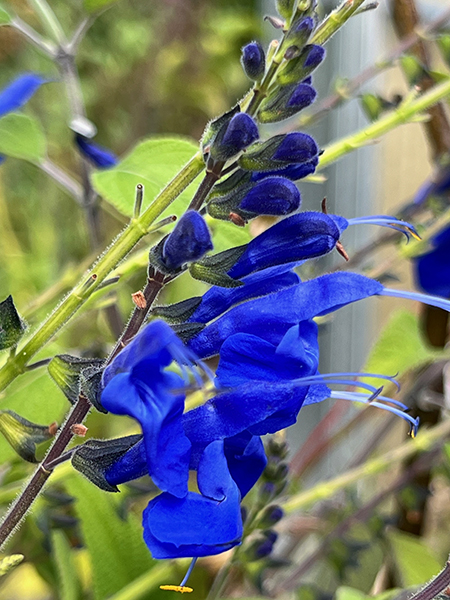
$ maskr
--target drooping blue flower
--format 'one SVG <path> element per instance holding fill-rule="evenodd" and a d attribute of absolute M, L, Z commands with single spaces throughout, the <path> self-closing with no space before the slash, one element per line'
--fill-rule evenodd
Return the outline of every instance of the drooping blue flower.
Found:
<path fill-rule="evenodd" d="M 163 245 L 161 258 L 164 265 L 168 270 L 175 270 L 179 268 L 184 264 L 198 260 L 213 248 L 210 232 L 203 217 L 196 211 L 190 210 L 183 214 L 177 223 L 174 229 L 166 239 Z"/>
<path fill-rule="evenodd" d="M 34 94 L 41 85 L 49 81 L 49 80 L 39 75 L 31 73 L 21 75 L 0 91 L 0 118 L 6 114 L 17 110 L 23 107 Z"/>
<path fill-rule="evenodd" d="M 89 160 L 93 165 L 101 169 L 105 169 L 113 167 L 118 163 L 118 159 L 116 155 L 104 147 L 97 144 L 91 140 L 79 134 L 75 134 L 75 140 L 76 144 L 83 156 Z"/>
<path fill-rule="evenodd" d="M 263 76 L 265 69 L 265 54 L 263 48 L 259 42 L 254 41 L 249 43 L 242 48 L 241 63 L 245 73 L 251 80 L 257 81 Z"/>
<path fill-rule="evenodd" d="M 191 444 L 184 434 L 181 420 L 184 408 L 184 393 L 173 393 L 177 389 L 182 390 L 185 384 L 180 376 L 165 370 L 175 357 L 187 356 L 182 343 L 168 326 L 161 322 L 155 322 L 134 339 L 127 348 L 128 352 L 125 356 L 119 355 L 104 373 L 105 387 L 101 396 L 101 402 L 105 409 L 115 414 L 132 416 L 140 423 L 143 431 L 146 457 L 148 471 L 156 485 L 163 491 L 167 491 L 177 497 L 183 497 L 187 494 L 188 475 Z M 143 350 L 144 341 L 154 338 L 153 348 L 157 351 Z"/>
<path fill-rule="evenodd" d="M 239 279 L 253 272 L 258 271 L 277 265 L 299 261 L 323 255 L 332 250 L 339 239 L 341 233 L 336 220 L 327 215 L 315 212 L 303 212 L 282 220 L 252 240 L 234 266 L 228 271 L 228 275 L 234 278 Z M 338 223 L 345 227 L 345 220 Z"/>
<path fill-rule="evenodd" d="M 177 498 L 165 492 L 151 501 L 143 513 L 144 539 L 151 551 L 153 557 L 157 559 L 214 555 L 230 549 L 240 543 L 243 531 L 240 509 L 240 495 L 238 487 L 231 476 L 225 456 L 222 441 L 214 441 L 206 446 L 198 465 L 197 482 L 200 493 L 190 492 L 183 498 Z"/>

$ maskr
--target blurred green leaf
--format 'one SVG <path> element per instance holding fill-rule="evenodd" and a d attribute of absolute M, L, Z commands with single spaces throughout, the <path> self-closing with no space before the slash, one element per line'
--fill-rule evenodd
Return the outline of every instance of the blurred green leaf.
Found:
<path fill-rule="evenodd" d="M 115 168 L 95 172 L 92 179 L 96 191 L 122 213 L 129 217 L 133 215 L 136 185 L 141 182 L 144 186 L 144 202 L 143 211 L 163 188 L 194 155 L 198 150 L 198 145 L 186 138 L 176 138 L 154 137 L 138 143 L 131 151 Z M 181 215 L 193 194 L 195 187 L 189 186 L 164 214 L 172 214 Z"/>
<path fill-rule="evenodd" d="M 373 348 L 362 371 L 390 375 L 401 375 L 409 370 L 436 359 L 445 356 L 444 352 L 438 351 L 426 345 L 421 332 L 418 317 L 409 311 L 402 310 L 394 313 L 385 327 Z M 364 379 L 369 381 L 378 386 L 379 380 Z"/>
<path fill-rule="evenodd" d="M 439 573 L 442 569 L 442 565 L 433 554 L 429 548 L 418 537 L 395 530 L 390 530 L 386 536 L 391 546 L 394 561 L 403 587 L 409 587 L 423 584 Z"/>
<path fill-rule="evenodd" d="M 11 16 L 0 4 L 0 25 L 3 25 L 11 23 Z"/>
<path fill-rule="evenodd" d="M 248 243 L 251 239 L 250 231 L 248 226 L 244 227 L 239 227 L 230 222 L 213 219 L 209 217 L 207 221 L 213 233 L 214 251 L 216 253 L 234 247 Z"/>
<path fill-rule="evenodd" d="M 95 12 L 99 10 L 103 9 L 112 4 L 116 2 L 118 0 L 84 0 L 83 5 L 85 10 L 89 12 Z"/>
<path fill-rule="evenodd" d="M 56 564 L 58 578 L 59 596 L 59 600 L 78 600 L 80 593 L 80 587 L 76 572 L 75 566 L 73 561 L 71 548 L 67 539 L 63 531 L 57 529 L 52 531 L 52 556 Z"/>
<path fill-rule="evenodd" d="M 368 597 L 364 593 L 359 590 L 346 586 L 342 586 L 337 589 L 336 594 L 336 600 L 363 600 Z"/>
<path fill-rule="evenodd" d="M 90 553 L 93 573 L 94 600 L 102 600 L 111 596 L 138 577 L 152 568 L 158 562 L 152 560 L 150 553 L 143 540 L 141 527 L 134 515 L 129 515 L 128 520 L 121 519 L 116 512 L 114 499 L 109 494 L 100 490 L 81 476 L 74 473 L 66 483 L 67 490 L 76 500 L 74 507 L 80 520 L 84 541 Z"/>
<path fill-rule="evenodd" d="M 23 561 L 25 555 L 19 554 L 15 554 L 7 556 L 0 558 L 0 577 L 4 576 Z"/>
<path fill-rule="evenodd" d="M 33 162 L 38 162 L 44 158 L 46 154 L 46 139 L 41 124 L 35 119 L 23 114 L 13 113 L 0 118 L 0 153 L 9 156 Z"/>

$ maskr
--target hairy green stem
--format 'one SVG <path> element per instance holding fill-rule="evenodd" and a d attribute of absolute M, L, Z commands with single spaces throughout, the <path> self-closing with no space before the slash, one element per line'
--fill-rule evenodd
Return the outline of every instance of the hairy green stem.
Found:
<path fill-rule="evenodd" d="M 102 255 L 83 279 L 68 295 L 55 310 L 42 324 L 23 347 L 17 350 L 16 356 L 8 360 L 0 370 L 0 391 L 4 390 L 17 376 L 24 372 L 26 366 L 33 356 L 43 348 L 46 344 L 67 321 L 86 301 L 118 264 L 145 235 L 152 224 L 161 214 L 198 175 L 204 168 L 203 160 L 198 152 L 159 195 L 155 200 L 138 219 L 133 219 L 127 227 L 116 239 L 108 250 Z"/>
<path fill-rule="evenodd" d="M 333 143 L 326 147 L 324 152 L 320 159 L 317 171 L 319 171 L 348 153 L 352 151 L 372 143 L 378 138 L 398 126 L 412 121 L 415 116 L 425 111 L 432 106 L 450 95 L 450 79 L 436 86 L 414 100 L 408 100 L 404 102 L 396 109 L 390 112 L 378 120 L 359 131 L 343 138 Z"/>
<path fill-rule="evenodd" d="M 364 2 L 366 0 L 345 0 L 339 6 L 326 17 L 316 29 L 312 38 L 309 43 L 321 45 L 325 44 L 358 10 Z"/>
<path fill-rule="evenodd" d="M 359 481 L 365 477 L 375 475 L 388 469 L 392 466 L 402 462 L 417 453 L 432 449 L 441 439 L 450 435 L 450 420 L 446 420 L 438 425 L 423 432 L 415 440 L 409 440 L 392 450 L 330 480 L 319 484 L 310 489 L 293 496 L 282 504 L 286 513 L 291 513 L 321 500 L 331 497 L 337 492 Z"/>

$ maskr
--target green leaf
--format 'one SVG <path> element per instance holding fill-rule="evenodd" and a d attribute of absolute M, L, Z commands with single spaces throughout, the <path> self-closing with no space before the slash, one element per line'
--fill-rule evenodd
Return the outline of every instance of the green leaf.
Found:
<path fill-rule="evenodd" d="M 131 151 L 115 168 L 95 172 L 92 179 L 95 190 L 118 210 L 125 215 L 131 217 L 133 213 L 136 185 L 141 182 L 144 186 L 144 202 L 143 211 L 149 205 L 163 188 L 193 156 L 198 150 L 197 145 L 189 139 L 181 138 L 175 138 L 153 137 L 140 142 Z M 189 186 L 167 210 L 164 215 L 174 214 L 178 216 L 183 213 L 194 193 L 196 186 Z"/>
<path fill-rule="evenodd" d="M 11 23 L 12 19 L 11 20 L 11 16 L 0 4 L 0 26 L 2 25 L 6 25 L 10 23 Z"/>
<path fill-rule="evenodd" d="M 400 577 L 401 583 L 403 587 L 409 587 L 423 584 L 439 573 L 442 569 L 442 565 L 428 548 L 418 537 L 395 530 L 391 530 L 387 535 L 392 550 L 394 561 Z"/>
<path fill-rule="evenodd" d="M 421 334 L 418 317 L 409 311 L 402 310 L 394 313 L 375 344 L 363 369 L 367 372 L 390 375 L 398 374 L 400 376 L 407 371 L 442 357 L 446 354 L 427 346 Z M 364 379 L 378 386 L 379 380 Z"/>
<path fill-rule="evenodd" d="M 51 537 L 52 551 L 52 557 L 56 564 L 57 575 L 58 579 L 59 596 L 60 600 L 78 600 L 80 593 L 80 587 L 75 566 L 73 560 L 71 548 L 63 531 L 57 529 L 52 531 Z"/>
<path fill-rule="evenodd" d="M 80 475 L 73 473 L 66 484 L 68 492 L 77 499 L 74 506 L 80 520 L 84 541 L 90 553 L 93 573 L 94 600 L 102 600 L 114 594 L 119 590 L 150 569 L 158 561 L 153 561 L 142 537 L 142 529 L 136 518 L 130 514 L 127 521 L 120 518 L 116 512 L 115 503 L 111 495 L 98 489 Z"/>
<path fill-rule="evenodd" d="M 46 154 L 46 141 L 44 133 L 40 123 L 35 119 L 23 114 L 12 113 L 5 116 L 0 119 L 0 153 L 9 156 L 33 162 L 38 162 L 44 158 Z"/>
<path fill-rule="evenodd" d="M 16 309 L 11 294 L 2 302 L 0 302 L 0 350 L 12 347 L 16 345 L 22 336 L 26 328 L 25 324 L 21 319 Z"/>
<path fill-rule="evenodd" d="M 214 252 L 219 252 L 234 247 L 246 244 L 251 240 L 250 229 L 249 227 L 239 227 L 230 222 L 213 219 L 211 217 L 207 217 L 207 222 L 212 231 L 214 247 Z"/>
<path fill-rule="evenodd" d="M 40 371 L 34 371 L 24 374 L 19 378 L 9 387 L 7 397 L 1 400 L 0 405 L 2 409 L 9 409 L 20 414 L 27 419 L 33 422 L 50 423 L 55 420 L 61 422 L 63 416 L 67 409 L 67 401 L 63 395 L 58 389 L 44 370 Z M 15 452 L 7 442 L 0 435 L 0 462 L 3 463 L 15 457 Z"/>
<path fill-rule="evenodd" d="M 84 0 L 83 5 L 85 10 L 92 13 L 92 12 L 96 12 L 105 8 L 117 1 L 118 0 Z"/>

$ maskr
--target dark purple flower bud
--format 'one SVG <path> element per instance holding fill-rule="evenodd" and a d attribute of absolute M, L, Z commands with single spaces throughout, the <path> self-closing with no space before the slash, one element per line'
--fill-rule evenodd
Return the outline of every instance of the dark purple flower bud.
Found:
<path fill-rule="evenodd" d="M 255 41 L 248 44 L 242 48 L 241 63 L 245 73 L 249 79 L 257 81 L 263 76 L 265 69 L 265 56 L 263 48 L 260 43 Z"/>
<path fill-rule="evenodd" d="M 313 87 L 306 84 L 300 83 L 295 89 L 288 101 L 287 107 L 294 108 L 298 111 L 303 109 L 313 103 L 317 95 L 317 93 Z"/>
<path fill-rule="evenodd" d="M 248 540 L 243 549 L 243 553 L 247 561 L 251 562 L 263 559 L 271 554 L 275 542 L 278 536 L 275 531 L 269 530 L 267 531 L 259 532 L 258 534 Z"/>
<path fill-rule="evenodd" d="M 195 211 L 187 211 L 180 219 L 172 232 L 164 242 L 162 250 L 162 260 L 166 268 L 170 270 L 176 270 L 184 264 L 198 260 L 207 252 L 213 249 L 210 232 L 203 217 Z"/>
<path fill-rule="evenodd" d="M 300 47 L 304 46 L 307 42 L 314 28 L 314 20 L 310 17 L 302 17 L 296 21 L 287 36 L 286 43 L 291 44 L 295 44 Z"/>
<path fill-rule="evenodd" d="M 82 155 L 97 167 L 103 169 L 110 168 L 114 166 L 118 163 L 118 159 L 112 152 L 105 148 L 76 133 L 75 138 L 76 144 Z"/>
<path fill-rule="evenodd" d="M 263 215 L 286 215 L 295 211 L 299 208 L 301 201 L 300 193 L 295 184 L 289 180 L 281 177 L 269 177 L 261 181 L 252 188 L 246 195 L 241 202 L 240 209 L 247 212 Z"/>
<path fill-rule="evenodd" d="M 311 74 L 320 64 L 324 60 L 326 52 L 322 46 L 312 44 L 305 46 L 298 57 L 287 62 L 279 71 L 276 78 L 281 85 L 293 84 L 303 80 Z"/>
<path fill-rule="evenodd" d="M 49 81 L 38 75 L 30 73 L 22 75 L 17 78 L 0 92 L 0 117 L 1 117 L 10 112 L 17 110 L 26 104 L 40 86 Z"/>
<path fill-rule="evenodd" d="M 279 506 L 274 504 L 275 505 L 270 505 L 265 508 L 257 524 L 258 528 L 265 529 L 274 525 L 282 519 L 284 515 L 283 509 Z"/>
<path fill-rule="evenodd" d="M 312 76 L 309 76 L 305 78 L 301 83 L 307 84 L 310 85 L 312 84 Z"/>
<path fill-rule="evenodd" d="M 215 160 L 225 161 L 231 158 L 243 150 L 259 138 L 259 134 L 257 126 L 255 122 L 251 116 L 245 113 L 236 113 L 231 119 L 222 133 L 221 131 L 211 146 L 210 155 Z"/>
<path fill-rule="evenodd" d="M 317 68 L 324 59 L 326 51 L 322 46 L 318 45 L 311 45 L 308 47 L 309 51 L 303 63 L 304 68 L 313 69 Z"/>
<path fill-rule="evenodd" d="M 310 136 L 306 134 L 298 132 L 294 132 L 285 136 L 281 142 L 273 156 L 273 159 L 286 162 L 306 162 L 318 155 L 319 149 L 314 139 Z"/>

